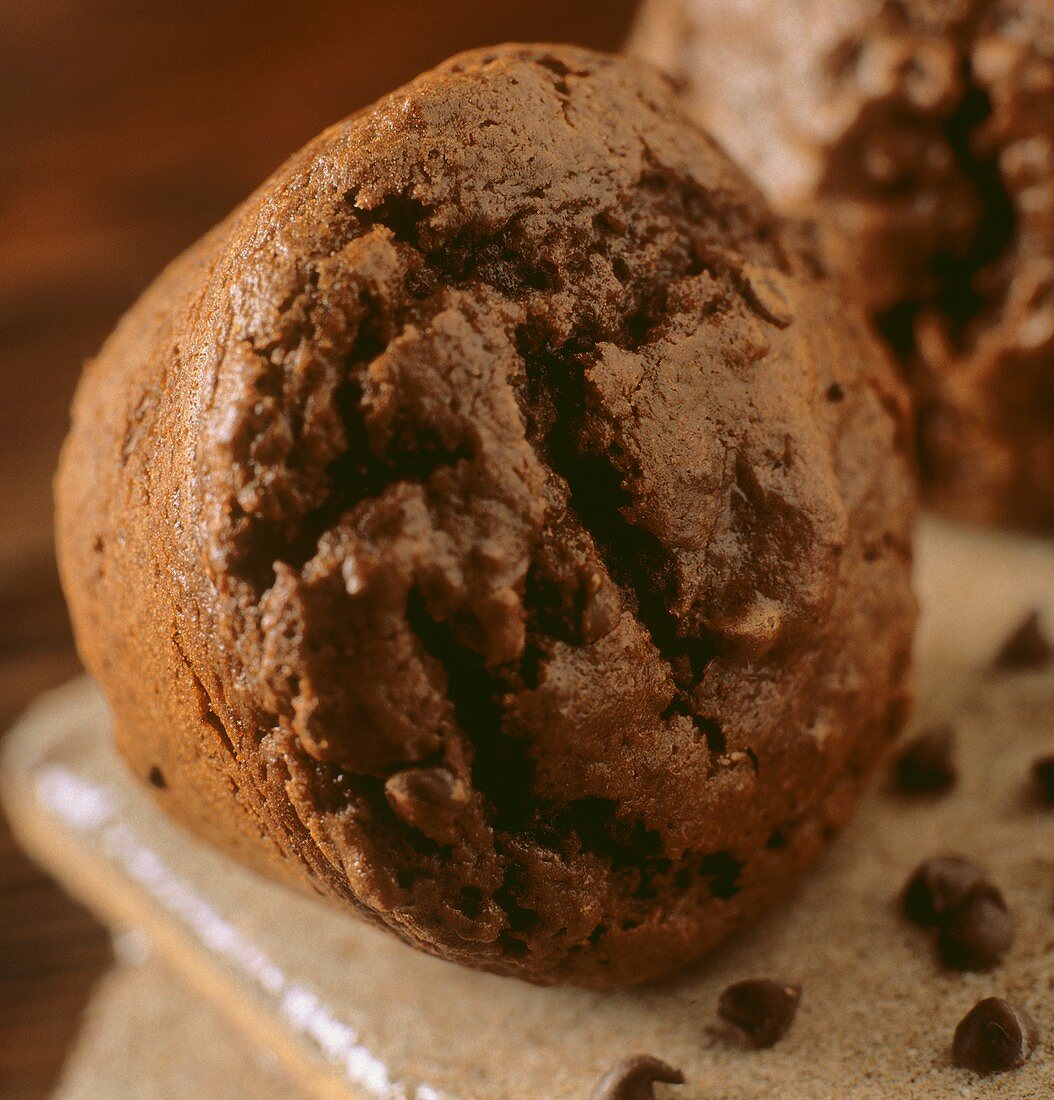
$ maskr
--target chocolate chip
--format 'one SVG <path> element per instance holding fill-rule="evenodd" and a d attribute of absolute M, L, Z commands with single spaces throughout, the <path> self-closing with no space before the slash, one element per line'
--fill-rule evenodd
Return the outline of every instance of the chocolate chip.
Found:
<path fill-rule="evenodd" d="M 1014 937 L 1013 922 L 1001 892 L 993 884 L 982 882 L 973 886 L 964 897 L 948 914 L 940 930 L 939 949 L 942 960 L 953 969 L 975 971 L 988 969 L 996 965 L 1011 947 Z"/>
<path fill-rule="evenodd" d="M 590 1100 L 654 1100 L 654 1083 L 684 1084 L 684 1074 L 660 1059 L 647 1055 L 637 1055 L 616 1062 L 597 1083 L 590 1094 Z"/>
<path fill-rule="evenodd" d="M 990 997 L 979 1001 L 958 1024 L 953 1038 L 952 1057 L 956 1064 L 981 1074 L 1000 1072 L 1019 1067 L 1030 1055 L 1038 1039 L 1036 1024 L 1025 1010 L 1000 998 Z"/>
<path fill-rule="evenodd" d="M 583 582 L 580 597 L 582 605 L 580 620 L 582 641 L 587 645 L 591 645 L 610 634 L 617 624 L 621 609 L 617 589 L 599 573 L 591 573 Z"/>
<path fill-rule="evenodd" d="M 1036 758 L 1032 765 L 1032 774 L 1043 798 L 1048 803 L 1054 806 L 1054 754 Z"/>
<path fill-rule="evenodd" d="M 765 320 L 780 328 L 786 328 L 791 324 L 794 318 L 791 302 L 793 293 L 786 279 L 773 269 L 761 267 L 751 263 L 744 263 L 740 270 L 742 291 L 748 305 Z"/>
<path fill-rule="evenodd" d="M 1038 611 L 1032 610 L 1005 641 L 994 659 L 994 667 L 1001 671 L 1019 671 L 1040 669 L 1049 665 L 1054 657 L 1054 646 L 1042 630 Z"/>
<path fill-rule="evenodd" d="M 444 767 L 409 769 L 395 773 L 386 780 L 384 791 L 386 799 L 393 812 L 404 822 L 439 844 L 453 844 L 459 837 L 459 822 L 463 815 L 469 796 L 468 787 Z"/>
<path fill-rule="evenodd" d="M 938 856 L 922 862 L 913 873 L 903 893 L 904 910 L 909 919 L 920 925 L 935 925 L 941 923 L 950 912 L 959 905 L 974 886 L 987 880 L 983 868 L 965 858 L 957 856 Z"/>
<path fill-rule="evenodd" d="M 897 759 L 895 765 L 895 776 L 901 790 L 910 793 L 936 793 L 946 791 L 954 785 L 957 775 L 954 759 L 955 741 L 955 730 L 949 725 L 943 724 L 926 730 L 910 741 Z"/>
<path fill-rule="evenodd" d="M 800 986 L 764 979 L 740 981 L 725 989 L 720 998 L 718 1009 L 720 1017 L 741 1031 L 758 1047 L 771 1047 L 784 1036 L 792 1023 L 801 999 Z"/>
<path fill-rule="evenodd" d="M 147 778 L 149 783 L 156 788 L 162 790 L 167 789 L 167 783 L 160 768 L 154 765 L 149 771 Z"/>

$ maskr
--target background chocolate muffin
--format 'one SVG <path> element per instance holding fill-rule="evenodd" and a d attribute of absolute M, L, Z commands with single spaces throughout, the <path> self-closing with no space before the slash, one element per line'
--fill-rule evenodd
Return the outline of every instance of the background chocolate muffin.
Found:
<path fill-rule="evenodd" d="M 462 55 L 318 137 L 160 278 L 125 318 L 82 380 L 58 482 L 60 558 L 81 652 L 113 704 L 119 748 L 171 813 L 249 862 L 348 905 L 412 943 L 448 958 L 537 980 L 608 986 L 652 978 L 692 959 L 786 890 L 847 815 L 870 766 L 903 719 L 913 604 L 908 587 L 912 501 L 903 392 L 860 320 L 837 299 L 809 242 L 770 215 L 759 195 L 684 115 L 668 84 L 643 65 L 563 47 L 508 47 Z"/>
<path fill-rule="evenodd" d="M 759 182 L 776 206 L 817 213 L 831 231 L 836 263 L 851 281 L 907 371 L 918 395 L 921 468 L 931 502 L 943 510 L 975 520 L 1054 529 L 1054 7 L 1042 0 L 809 0 L 791 4 L 767 0 L 652 0 L 642 14 L 631 48 L 677 76 L 698 119 Z"/>

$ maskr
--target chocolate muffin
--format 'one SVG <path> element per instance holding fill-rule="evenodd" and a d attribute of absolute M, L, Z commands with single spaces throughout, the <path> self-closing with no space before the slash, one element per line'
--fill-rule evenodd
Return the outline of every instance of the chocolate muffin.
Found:
<path fill-rule="evenodd" d="M 817 213 L 831 233 L 833 256 L 895 352 L 917 392 L 920 463 L 930 502 L 943 511 L 978 521 L 1054 530 L 1054 8 L 1045 0 L 842 0 L 653 0 L 643 12 L 631 47 L 680 79 L 695 115 L 757 180 L 777 207 Z"/>
<path fill-rule="evenodd" d="M 779 221 L 716 145 L 687 120 L 669 84 L 646 65 L 559 46 L 508 46 L 459 56 L 319 136 L 160 277 L 124 319 L 82 379 L 58 479 L 60 561 L 81 651 L 111 701 L 120 751 L 171 814 L 247 862 L 340 903 L 435 955 L 536 981 L 611 986 L 651 979 L 693 959 L 786 891 L 846 817 L 871 766 L 902 722 L 914 608 L 908 585 L 912 496 L 903 389 L 861 320 L 838 299 L 806 234 Z"/>

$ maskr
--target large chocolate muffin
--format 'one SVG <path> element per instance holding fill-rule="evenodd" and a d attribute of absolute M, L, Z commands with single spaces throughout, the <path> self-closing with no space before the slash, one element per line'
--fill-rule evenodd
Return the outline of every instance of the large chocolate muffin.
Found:
<path fill-rule="evenodd" d="M 462 55 L 318 137 L 156 282 L 122 322 L 82 381 L 58 482 L 60 555 L 81 652 L 111 700 L 121 752 L 173 814 L 247 861 L 338 901 L 428 952 L 538 981 L 610 986 L 652 978 L 694 958 L 785 891 L 847 816 L 868 771 L 903 719 L 913 603 L 908 586 L 912 498 L 903 392 L 862 322 L 838 300 L 802 234 L 780 223 L 712 141 L 687 122 L 669 85 L 644 65 L 562 47 L 516 46 Z"/>
<path fill-rule="evenodd" d="M 633 47 L 681 79 L 695 115 L 758 180 L 774 204 L 790 211 L 808 208 L 826 221 L 838 254 L 835 258 L 901 359 L 918 393 L 921 468 L 932 504 L 969 519 L 1054 529 L 1054 5 L 1042 0 L 654 0 L 641 16 Z"/>

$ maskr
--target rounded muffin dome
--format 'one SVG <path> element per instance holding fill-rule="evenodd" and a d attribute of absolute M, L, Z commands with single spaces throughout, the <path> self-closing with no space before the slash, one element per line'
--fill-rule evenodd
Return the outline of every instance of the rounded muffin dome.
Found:
<path fill-rule="evenodd" d="M 847 816 L 868 771 L 903 720 L 913 604 L 908 585 L 912 504 L 903 393 L 861 321 L 839 301 L 804 230 L 779 222 L 715 144 L 686 120 L 668 83 L 645 65 L 560 46 L 511 46 L 461 55 L 319 136 L 165 273 L 128 314 L 82 379 L 58 483 L 60 560 L 82 654 L 112 702 L 120 751 L 172 814 L 250 863 L 348 906 L 422 949 L 465 963 L 538 981 L 610 986 L 653 978 L 695 958 L 786 890 Z"/>

